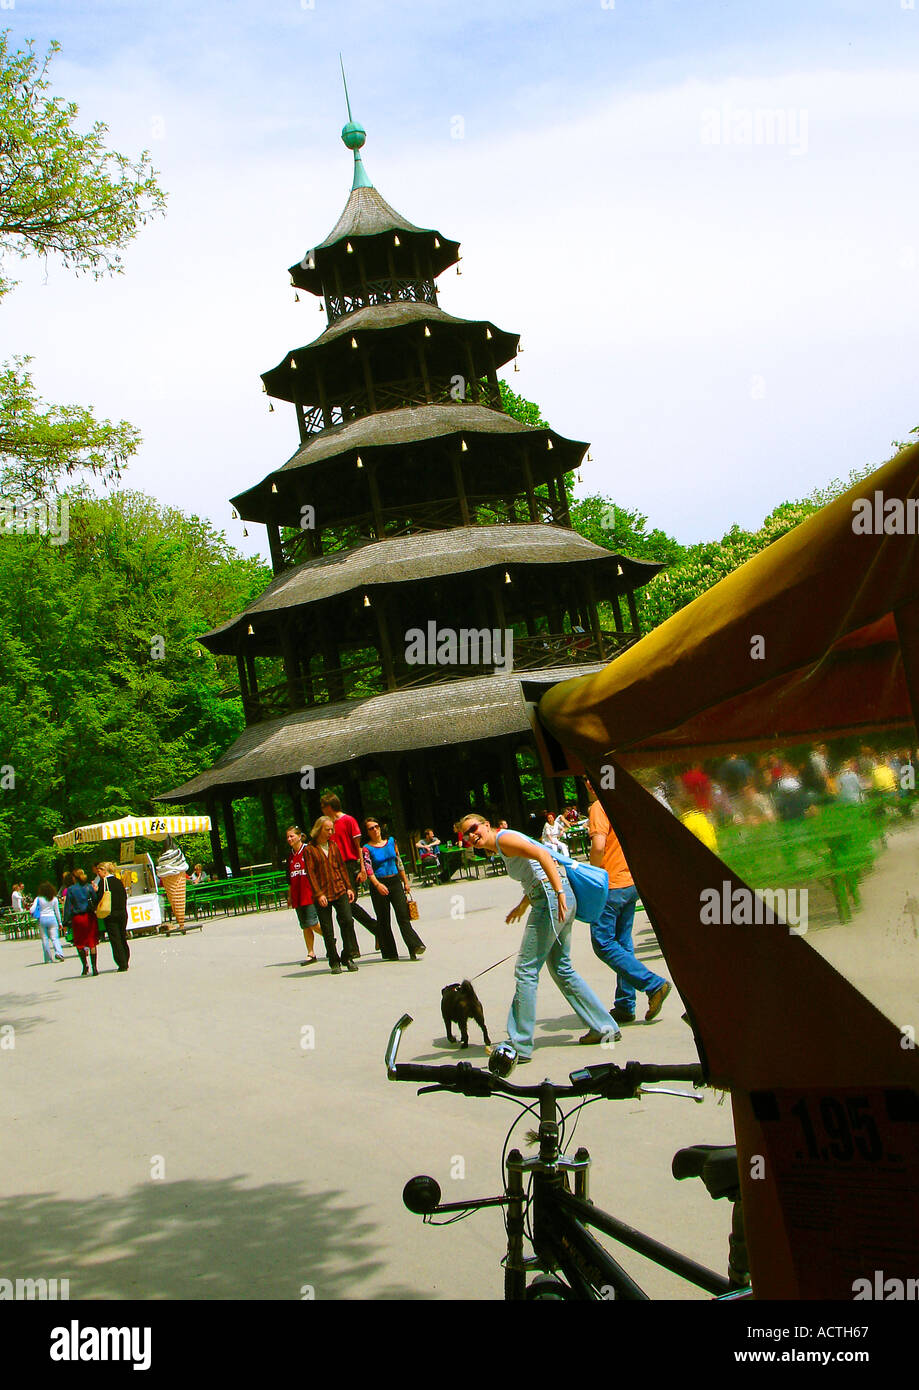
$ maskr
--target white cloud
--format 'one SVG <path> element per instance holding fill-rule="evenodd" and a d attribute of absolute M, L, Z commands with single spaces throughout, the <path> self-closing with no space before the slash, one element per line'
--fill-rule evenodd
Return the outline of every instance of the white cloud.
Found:
<path fill-rule="evenodd" d="M 685 540 L 718 534 L 735 520 L 754 525 L 775 503 L 886 454 L 888 441 L 919 421 L 913 374 L 919 239 L 912 146 L 919 106 L 914 73 L 879 69 L 865 72 L 799 72 L 780 79 L 691 80 L 659 90 L 589 97 L 569 86 L 554 105 L 521 87 L 518 125 L 496 122 L 482 94 L 465 114 L 465 138 L 451 140 L 448 114 L 388 143 L 367 112 L 365 163 L 383 195 L 409 218 L 463 240 L 463 275 L 441 277 L 441 303 L 449 312 L 487 317 L 523 335 L 521 372 L 508 378 L 565 433 L 591 441 L 595 464 L 584 472 L 584 487 L 608 492 Z M 293 411 L 280 402 L 271 416 L 258 377 L 289 349 L 318 335 L 325 321 L 307 295 L 295 306 L 284 270 L 333 226 L 350 186 L 350 159 L 335 137 L 340 110 L 313 97 L 289 118 L 245 87 L 228 99 L 216 78 L 189 89 L 134 57 L 93 75 L 60 65 L 58 88 L 76 93 L 88 116 L 105 115 L 119 148 L 151 147 L 172 195 L 167 221 L 145 229 L 126 255 L 126 275 L 100 285 L 32 265 L 3 309 L 3 352 L 34 351 L 38 383 L 51 398 L 92 402 L 101 413 L 132 419 L 145 432 L 144 450 L 129 472 L 129 484 L 208 516 L 239 540 L 227 499 L 283 462 L 297 445 Z M 704 144 L 703 121 L 712 110 L 807 112 L 806 153 L 787 145 Z M 248 549 L 263 539 L 253 526 Z"/>

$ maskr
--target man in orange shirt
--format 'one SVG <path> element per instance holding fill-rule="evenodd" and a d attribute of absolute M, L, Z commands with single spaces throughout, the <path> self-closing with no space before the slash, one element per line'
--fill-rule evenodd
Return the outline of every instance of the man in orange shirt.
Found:
<path fill-rule="evenodd" d="M 646 992 L 649 1005 L 644 1019 L 649 1022 L 656 1017 L 672 987 L 668 981 L 647 969 L 634 954 L 632 946 L 632 926 L 638 894 L 621 847 L 603 807 L 589 781 L 585 780 L 590 802 L 589 819 L 590 863 L 606 869 L 610 885 L 606 905 L 598 921 L 590 926 L 594 953 L 613 969 L 617 976 L 617 989 L 611 1015 L 620 1024 L 635 1022 L 636 990 Z"/>

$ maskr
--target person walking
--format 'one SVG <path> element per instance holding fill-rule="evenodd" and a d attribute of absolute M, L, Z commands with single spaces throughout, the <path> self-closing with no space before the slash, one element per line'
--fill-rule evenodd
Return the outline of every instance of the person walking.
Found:
<path fill-rule="evenodd" d="M 295 910 L 303 935 L 308 958 L 300 963 L 302 967 L 316 962 L 314 929 L 319 926 L 319 918 L 306 865 L 307 844 L 298 826 L 289 826 L 285 835 L 290 849 L 287 864 L 289 905 Z"/>
<path fill-rule="evenodd" d="M 359 884 L 366 879 L 361 850 L 361 838 L 359 825 L 353 817 L 343 812 L 339 796 L 327 792 L 321 799 L 321 814 L 333 822 L 333 837 L 339 849 L 353 894 L 351 909 L 352 918 L 367 928 L 373 936 L 375 948 L 380 948 L 376 936 L 376 919 L 369 914 L 357 900 Z M 359 948 L 355 954 L 360 955 Z"/>
<path fill-rule="evenodd" d="M 666 979 L 653 973 L 633 953 L 632 928 L 638 893 L 621 847 L 604 809 L 588 779 L 584 779 L 590 802 L 588 825 L 590 840 L 590 863 L 605 869 L 610 880 L 607 900 L 600 917 L 590 928 L 593 952 L 616 973 L 617 987 L 611 1015 L 620 1024 L 634 1023 L 636 1015 L 636 991 L 645 992 L 649 1001 L 645 1021 L 655 1019 L 672 987 Z"/>
<path fill-rule="evenodd" d="M 113 958 L 119 974 L 128 971 L 130 959 L 130 948 L 126 934 L 128 917 L 127 893 L 124 885 L 117 873 L 116 866 L 111 862 L 104 862 L 99 865 L 100 875 L 99 897 L 108 890 L 111 900 L 111 910 L 109 916 L 105 918 L 106 932 L 112 951 Z"/>
<path fill-rule="evenodd" d="M 82 966 L 82 976 L 89 976 L 90 970 L 93 976 L 98 976 L 97 960 L 98 926 L 94 911 L 97 897 L 82 867 L 73 871 L 73 882 L 68 886 L 65 906 L 64 919 L 72 928 L 74 945 L 78 952 Z"/>
<path fill-rule="evenodd" d="M 354 896 L 340 851 L 333 837 L 334 824 L 329 817 L 320 817 L 313 826 L 306 852 L 306 869 L 316 905 L 331 972 L 336 975 L 342 973 L 342 966 L 350 972 L 357 972 L 356 958 L 359 954 L 354 929 L 351 908 Z M 332 918 L 333 908 L 337 919 L 342 942 L 341 955 L 337 949 Z"/>
<path fill-rule="evenodd" d="M 54 885 L 46 881 L 39 884 L 31 910 L 32 915 L 38 923 L 41 936 L 43 955 L 43 963 L 51 963 L 55 961 L 63 961 L 64 957 L 59 936 L 59 930 L 63 925 L 60 906 Z"/>
<path fill-rule="evenodd" d="M 369 881 L 371 898 L 376 916 L 376 929 L 383 960 L 395 960 L 399 959 L 391 924 L 391 908 L 395 910 L 397 923 L 411 960 L 416 960 L 427 949 L 413 927 L 406 895 L 411 889 L 395 839 L 391 837 L 383 839 L 379 822 L 376 818 L 367 818 L 365 823 L 368 839 L 363 848 L 364 869 Z"/>
<path fill-rule="evenodd" d="M 588 1045 L 621 1040 L 620 1031 L 599 999 L 573 968 L 568 951 L 576 904 L 565 869 L 542 845 L 513 830 L 495 831 L 484 816 L 469 813 L 459 822 L 467 845 L 500 855 L 509 876 L 522 884 L 525 897 L 507 914 L 506 923 L 514 924 L 530 909 L 515 968 L 516 989 L 507 1020 L 508 1041 L 520 1061 L 528 1060 L 533 1052 L 539 970 L 545 965 L 560 991 L 589 1029 L 578 1041 Z"/>

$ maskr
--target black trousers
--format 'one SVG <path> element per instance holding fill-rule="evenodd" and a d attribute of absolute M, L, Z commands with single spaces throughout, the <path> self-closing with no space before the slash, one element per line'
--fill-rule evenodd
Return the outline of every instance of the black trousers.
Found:
<path fill-rule="evenodd" d="M 390 876 L 378 876 L 378 881 L 389 890 L 388 895 L 380 894 L 371 883 L 370 889 L 371 897 L 377 917 L 377 928 L 383 957 L 397 957 L 397 951 L 391 925 L 391 909 L 394 909 L 400 932 L 410 956 L 414 957 L 419 948 L 423 948 L 424 944 L 413 927 L 401 877 L 397 874 Z"/>
<path fill-rule="evenodd" d="M 127 968 L 130 958 L 130 949 L 126 934 L 127 918 L 122 919 L 111 915 L 105 922 L 106 933 L 111 946 L 113 956 L 116 966 L 120 969 Z"/>
<path fill-rule="evenodd" d="M 331 900 L 325 908 L 317 902 L 316 907 L 328 959 L 330 965 L 345 964 L 359 955 L 357 943 L 354 931 L 351 907 L 346 893 L 342 893 L 337 899 Z M 332 918 L 333 908 L 337 919 L 342 941 L 341 957 L 338 952 Z"/>
<path fill-rule="evenodd" d="M 345 866 L 348 873 L 352 889 L 355 894 L 355 900 L 351 907 L 352 918 L 359 922 L 369 930 L 373 935 L 376 944 L 377 930 L 377 921 L 357 901 L 359 864 L 358 860 L 345 860 Z"/>

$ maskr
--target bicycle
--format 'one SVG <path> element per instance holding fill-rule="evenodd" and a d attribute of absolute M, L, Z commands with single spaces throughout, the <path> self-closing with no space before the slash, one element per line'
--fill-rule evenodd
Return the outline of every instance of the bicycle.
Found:
<path fill-rule="evenodd" d="M 590 1154 L 581 1146 L 570 1159 L 564 1152 L 565 1127 L 572 1114 L 598 1099 L 633 1099 L 642 1094 L 675 1094 L 702 1101 L 687 1091 L 647 1091 L 648 1082 L 691 1081 L 695 1089 L 705 1084 L 700 1065 L 601 1064 L 570 1072 L 568 1087 L 545 1081 L 530 1087 L 518 1086 L 468 1062 L 437 1066 L 396 1062 L 402 1035 L 413 1019 L 405 1013 L 393 1027 L 384 1058 L 389 1080 L 428 1082 L 418 1094 L 447 1090 L 478 1098 L 501 1096 L 517 1100 L 523 1109 L 506 1135 L 502 1157 L 503 1194 L 495 1197 L 443 1204 L 441 1188 L 434 1178 L 422 1174 L 408 1181 L 402 1193 L 404 1205 L 428 1224 L 449 1224 L 486 1207 L 504 1206 L 508 1250 L 504 1258 L 504 1300 L 647 1300 L 649 1296 L 589 1231 L 592 1227 L 719 1299 L 751 1296 L 735 1147 L 697 1145 L 678 1151 L 672 1163 L 675 1178 L 701 1177 L 712 1198 L 728 1198 L 734 1204 L 727 1277 L 722 1276 L 596 1207 L 589 1199 Z M 525 1100 L 538 1100 L 538 1156 L 525 1159 L 517 1148 L 507 1151 L 513 1129 L 524 1113 L 537 1114 L 537 1108 Z M 581 1103 L 563 1115 L 557 1098 L 577 1097 Z M 433 1223 L 431 1217 L 450 1213 L 450 1221 Z M 527 1236 L 533 1253 L 523 1253 Z"/>

